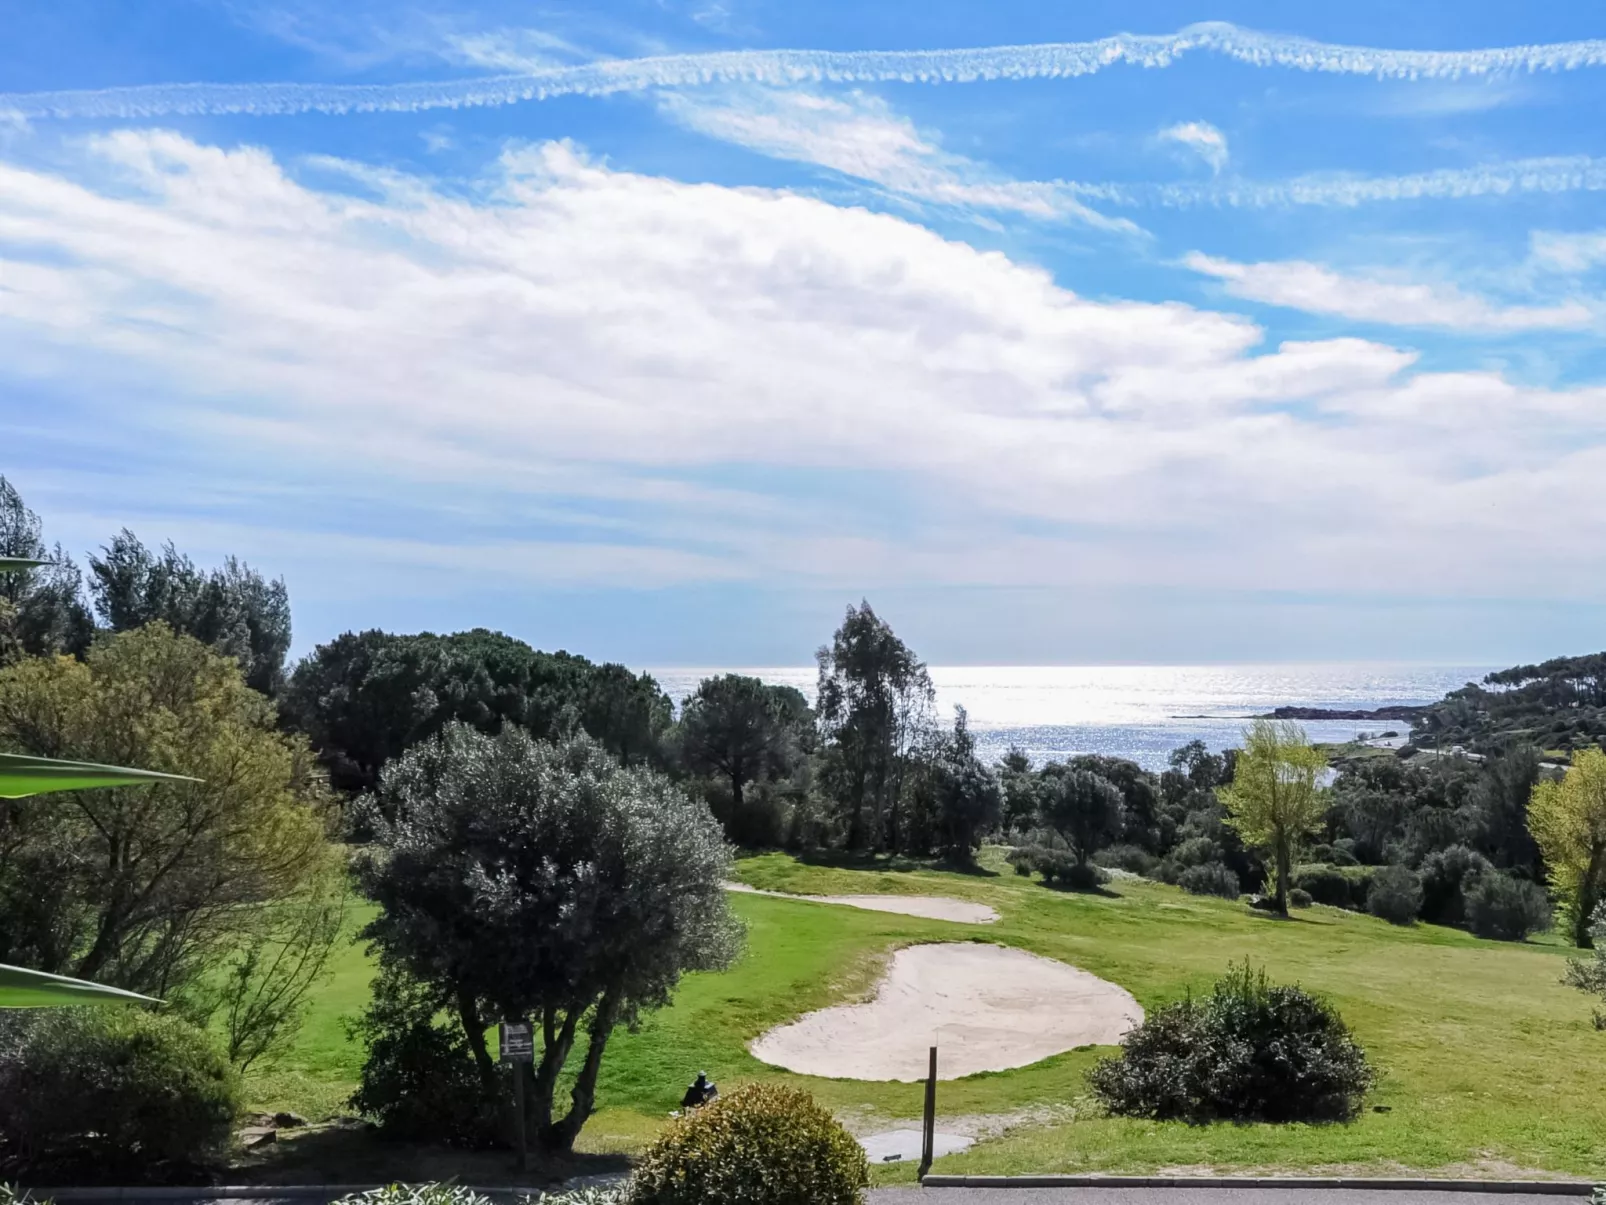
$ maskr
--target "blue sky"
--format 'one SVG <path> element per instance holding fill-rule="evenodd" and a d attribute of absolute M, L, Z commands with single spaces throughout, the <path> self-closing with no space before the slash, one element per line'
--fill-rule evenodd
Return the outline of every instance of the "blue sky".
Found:
<path fill-rule="evenodd" d="M 210 561 L 232 552 L 289 581 L 300 651 L 347 628 L 500 627 L 536 643 L 644 665 L 800 663 L 862 595 L 936 664 L 1392 659 L 1491 663 L 1601 647 L 1606 618 L 1606 127 L 1606 23 L 1594 3 L 814 3 L 732 0 L 517 4 L 12 1 L 0 15 L 0 468 L 78 555 L 124 526 Z"/>

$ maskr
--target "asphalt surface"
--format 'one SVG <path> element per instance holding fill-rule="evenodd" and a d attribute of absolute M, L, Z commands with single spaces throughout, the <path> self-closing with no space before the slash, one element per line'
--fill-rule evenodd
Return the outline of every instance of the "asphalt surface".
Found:
<path fill-rule="evenodd" d="M 909 1188 L 874 1190 L 868 1194 L 870 1205 L 1570 1205 L 1584 1205 L 1587 1197 L 1471 1192 L 1355 1189 L 1236 1189 L 1168 1187 L 1164 1188 Z"/>
<path fill-rule="evenodd" d="M 867 1194 L 869 1205 L 1565 1205 L 1585 1203 L 1585 1197 L 1510 1193 L 1352 1189 L 1104 1188 L 906 1188 L 874 1189 Z M 309 1198 L 235 1198 L 200 1201 L 186 1199 L 183 1205 L 315 1205 Z M 142 1200 L 138 1205 L 165 1205 L 160 1198 Z"/>

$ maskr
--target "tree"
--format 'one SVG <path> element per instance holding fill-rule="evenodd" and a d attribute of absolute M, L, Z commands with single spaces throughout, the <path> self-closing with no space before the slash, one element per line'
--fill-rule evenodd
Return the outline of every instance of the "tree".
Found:
<path fill-rule="evenodd" d="M 386 766 L 378 795 L 367 801 L 375 842 L 357 863 L 360 888 L 382 911 L 363 933 L 378 949 L 383 965 L 399 967 L 432 989 L 455 1017 L 470 1048 L 487 1094 L 495 1090 L 497 1071 L 485 1035 L 499 1019 L 531 1017 L 542 1042 L 533 1076 L 531 1125 L 535 1139 L 551 1150 L 568 1151 L 593 1108 L 597 1078 L 607 1040 L 618 1024 L 633 1025 L 642 1011 L 663 1006 L 683 972 L 722 968 L 735 957 L 740 935 L 724 897 L 731 855 L 711 814 L 655 771 L 624 766 L 583 734 L 548 744 L 511 725 L 493 737 L 456 722 Z M 565 1115 L 554 1116 L 553 1094 L 583 1024 L 588 1038 Z"/>
<path fill-rule="evenodd" d="M 1564 906 L 1569 932 L 1575 945 L 1583 949 L 1592 946 L 1590 924 L 1606 884 L 1606 753 L 1597 748 L 1579 749 L 1561 781 L 1541 781 L 1533 788 L 1528 813 L 1528 826 L 1549 870 L 1552 887 Z"/>
<path fill-rule="evenodd" d="M 1302 729 L 1293 722 L 1261 719 L 1244 731 L 1244 747 L 1237 758 L 1231 787 L 1219 792 L 1230 824 L 1248 844 L 1267 849 L 1273 857 L 1276 877 L 1275 898 L 1278 913 L 1287 917 L 1289 882 L 1294 853 L 1300 842 L 1321 824 L 1326 806 L 1325 793 L 1318 784 L 1327 759 L 1309 744 Z"/>
<path fill-rule="evenodd" d="M 1086 866 L 1094 853 L 1114 840 L 1121 828 L 1123 799 L 1120 790 L 1106 778 L 1085 769 L 1077 769 L 1051 762 L 1039 773 L 1039 820 L 1062 838 L 1073 852 L 1079 865 Z"/>
<path fill-rule="evenodd" d="M 703 680 L 683 706 L 678 729 L 680 754 L 685 766 L 695 774 L 720 776 L 729 782 L 733 807 L 740 812 L 745 787 L 756 781 L 783 779 L 792 775 L 803 748 L 803 729 L 810 719 L 806 701 L 796 688 L 769 686 L 758 679 L 734 673 Z"/>
<path fill-rule="evenodd" d="M 0 574 L 0 661 L 20 655 L 82 654 L 93 637 L 93 620 L 83 600 L 82 574 L 58 544 L 50 550 L 43 541 L 41 520 L 24 502 L 12 484 L 0 475 L 0 557 L 47 562 L 38 566 Z"/>
<path fill-rule="evenodd" d="M 938 743 L 931 765 L 938 841 L 943 853 L 954 861 L 969 864 L 983 834 L 997 828 L 1002 814 L 1002 790 L 997 776 L 979 761 L 975 753 L 975 742 L 968 729 L 968 718 L 964 707 L 956 707 L 953 731 Z"/>
<path fill-rule="evenodd" d="M 1533 791 L 1543 775 L 1539 750 L 1524 743 L 1485 760 L 1484 775 L 1473 790 L 1473 802 L 1486 853 L 1497 866 L 1512 869 L 1532 880 L 1538 880 L 1542 874 L 1537 848 L 1526 822 L 1527 807 Z"/>
<path fill-rule="evenodd" d="M 259 573 L 230 556 L 220 568 L 205 574 L 168 542 L 157 555 L 149 551 L 133 533 L 124 528 L 97 557 L 90 557 L 91 591 L 101 620 L 115 632 L 128 631 L 160 620 L 178 633 L 194 637 L 238 661 L 251 688 L 275 696 L 283 685 L 285 658 L 291 645 L 291 617 L 287 590 L 282 579 L 269 582 Z"/>
<path fill-rule="evenodd" d="M 1038 809 L 1036 792 L 1037 780 L 1030 757 L 1018 746 L 1011 746 L 999 763 L 997 768 L 1003 794 L 1001 825 L 1006 835 L 1013 837 L 1025 835 L 1036 822 Z"/>
<path fill-rule="evenodd" d="M 1592 955 L 1588 961 L 1577 959 L 1570 960 L 1562 981 L 1580 990 L 1599 997 L 1606 1002 L 1606 904 L 1598 905 L 1590 920 Z M 1596 1030 L 1606 1029 L 1606 1013 L 1596 1009 L 1593 1019 Z"/>
<path fill-rule="evenodd" d="M 295 899 L 315 882 L 344 873 L 339 852 L 328 842 L 329 799 L 306 743 L 278 732 L 270 702 L 246 686 L 235 662 L 159 624 L 110 638 L 91 650 L 85 661 L 39 657 L 0 671 L 0 743 L 40 756 L 144 767 L 190 779 L 74 792 L 49 806 L 5 804 L 0 832 L 0 960 L 199 1005 L 205 971 L 235 951 L 261 905 Z"/>
<path fill-rule="evenodd" d="M 511 722 L 544 739 L 579 727 L 625 761 L 662 765 L 664 737 L 671 722 L 671 703 L 648 674 L 636 675 L 619 665 L 599 665 L 565 652 L 543 653 L 505 634 L 479 629 L 451 635 L 395 635 L 376 630 L 345 634 L 317 648 L 295 668 L 280 705 L 285 722 L 308 737 L 328 769 L 332 786 L 351 793 L 375 788 L 381 767 L 413 744 L 438 734 L 450 721 L 464 722 L 490 734 Z"/>
<path fill-rule="evenodd" d="M 1154 852 L 1160 845 L 1160 819 L 1161 801 L 1156 777 L 1131 760 L 1097 754 L 1085 754 L 1070 758 L 1067 763 L 1071 768 L 1090 771 L 1112 783 L 1121 792 L 1123 804 L 1121 828 L 1117 840 Z"/>
<path fill-rule="evenodd" d="M 830 645 L 820 647 L 816 655 L 819 673 L 816 707 L 820 729 L 830 748 L 833 785 L 847 813 L 846 842 L 851 850 L 874 846 L 898 850 L 902 836 L 899 809 L 912 752 L 927 741 L 932 724 L 935 693 L 926 666 L 865 601 L 857 609 L 850 606 Z"/>

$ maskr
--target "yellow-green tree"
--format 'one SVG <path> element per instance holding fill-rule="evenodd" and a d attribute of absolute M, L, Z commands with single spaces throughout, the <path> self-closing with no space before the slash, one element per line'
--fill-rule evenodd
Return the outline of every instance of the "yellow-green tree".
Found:
<path fill-rule="evenodd" d="M 200 642 L 155 624 L 111 637 L 95 647 L 84 662 L 65 657 L 32 658 L 0 671 L 0 746 L 45 759 L 70 758 L 112 766 L 134 765 L 174 777 L 136 776 L 140 785 L 124 785 L 114 776 L 103 789 L 76 789 L 43 805 L 27 799 L 4 805 L 0 863 L 0 961 L 205 1007 L 194 993 L 213 990 L 216 973 L 260 937 L 265 917 L 329 898 L 328 882 L 343 875 L 343 861 L 328 837 L 333 803 L 307 743 L 279 732 L 272 702 L 246 686 L 238 665 Z M 56 773 L 49 761 L 32 762 L 36 776 Z"/>
<path fill-rule="evenodd" d="M 1590 923 L 1595 907 L 1601 901 L 1606 871 L 1606 754 L 1595 747 L 1578 751 L 1561 781 L 1547 780 L 1536 785 L 1529 801 L 1528 826 L 1549 870 L 1551 886 L 1565 905 L 1569 931 L 1576 946 L 1591 947 Z"/>
<path fill-rule="evenodd" d="M 1327 802 L 1320 781 L 1327 764 L 1324 755 L 1310 745 L 1303 730 L 1291 721 L 1256 720 L 1244 733 L 1244 747 L 1236 760 L 1233 784 L 1218 794 L 1228 813 L 1227 821 L 1247 844 L 1266 850 L 1275 866 L 1275 895 L 1278 912 L 1287 916 L 1287 893 L 1294 854 L 1300 842 L 1314 830 L 1323 818 Z"/>

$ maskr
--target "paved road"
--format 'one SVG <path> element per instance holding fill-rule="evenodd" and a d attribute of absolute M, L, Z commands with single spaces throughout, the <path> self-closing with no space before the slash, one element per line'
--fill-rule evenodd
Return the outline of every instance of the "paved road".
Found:
<path fill-rule="evenodd" d="M 1588 1198 L 1579 1196 L 1529 1195 L 1480 1192 L 1322 1189 L 1117 1188 L 904 1188 L 875 1190 L 868 1194 L 870 1205 L 1582 1205 Z"/>

